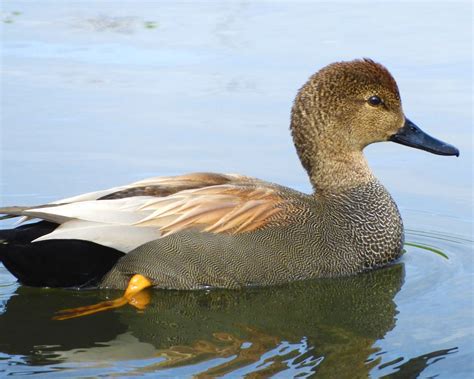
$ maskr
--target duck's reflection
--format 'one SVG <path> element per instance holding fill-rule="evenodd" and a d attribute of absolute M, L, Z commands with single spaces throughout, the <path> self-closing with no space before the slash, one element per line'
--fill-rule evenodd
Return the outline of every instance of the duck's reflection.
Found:
<path fill-rule="evenodd" d="M 60 361 L 75 362 L 105 362 L 135 359 L 143 359 L 128 375 L 193 365 L 201 376 L 216 376 L 228 373 L 251 373 L 264 377 L 289 369 L 294 374 L 317 373 L 323 377 L 367 377 L 371 369 L 379 364 L 379 360 L 370 358 L 375 352 L 374 343 L 394 327 L 397 313 L 393 298 L 401 287 L 404 275 L 403 264 L 398 264 L 388 268 L 353 277 L 295 283 L 282 287 L 248 289 L 243 291 L 151 291 L 151 304 L 144 312 L 139 313 L 131 307 L 66 321 L 54 321 L 50 319 L 55 310 L 103 300 L 107 292 L 67 292 L 63 290 L 42 290 L 20 287 L 17 292 L 8 302 L 6 312 L 0 316 L 0 351 L 8 354 L 23 355 L 29 364 L 49 364 Z M 417 360 L 416 372 L 420 372 L 427 366 L 427 360 Z"/>

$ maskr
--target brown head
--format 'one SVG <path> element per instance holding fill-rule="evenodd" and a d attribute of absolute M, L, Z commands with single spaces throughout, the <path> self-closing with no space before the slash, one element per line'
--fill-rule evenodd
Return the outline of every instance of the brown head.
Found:
<path fill-rule="evenodd" d="M 300 160 L 310 176 L 313 186 L 318 188 L 318 192 L 344 190 L 374 180 L 361 151 L 371 143 L 390 140 L 444 155 L 459 155 L 457 149 L 430 137 L 405 118 L 397 85 L 394 79 L 385 67 L 369 59 L 340 62 L 328 65 L 312 76 L 297 94 L 292 111 L 291 130 Z"/>

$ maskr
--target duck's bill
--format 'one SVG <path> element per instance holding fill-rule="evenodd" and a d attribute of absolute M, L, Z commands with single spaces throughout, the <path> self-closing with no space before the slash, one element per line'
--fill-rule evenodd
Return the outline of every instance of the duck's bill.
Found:
<path fill-rule="evenodd" d="M 459 156 L 459 150 L 455 147 L 451 145 L 432 137 L 424 132 L 417 126 L 408 119 L 405 119 L 405 124 L 398 132 L 390 137 L 389 140 L 398 143 L 440 155 L 453 156 Z"/>

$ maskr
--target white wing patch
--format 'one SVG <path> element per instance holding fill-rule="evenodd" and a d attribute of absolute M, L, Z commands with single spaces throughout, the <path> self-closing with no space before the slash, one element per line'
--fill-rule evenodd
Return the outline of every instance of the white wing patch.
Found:
<path fill-rule="evenodd" d="M 130 198 L 102 201 L 93 200 L 67 204 L 51 207 L 36 208 L 25 210 L 22 215 L 33 218 L 37 218 L 61 224 L 74 219 L 101 223 L 123 225 L 131 225 L 139 221 L 148 215 L 151 211 L 141 210 L 140 208 L 149 201 L 155 199 L 152 197 L 132 197 Z"/>
<path fill-rule="evenodd" d="M 126 253 L 147 242 L 160 238 L 161 234 L 160 230 L 156 228 L 134 228 L 127 225 L 112 225 L 80 220 L 73 220 L 62 224 L 51 233 L 36 239 L 33 242 L 55 239 L 74 239 L 90 241 L 101 245 L 110 247 Z"/>

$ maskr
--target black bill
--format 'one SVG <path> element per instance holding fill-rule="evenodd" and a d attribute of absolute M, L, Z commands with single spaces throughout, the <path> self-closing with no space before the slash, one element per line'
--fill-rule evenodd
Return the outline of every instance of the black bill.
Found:
<path fill-rule="evenodd" d="M 434 138 L 424 132 L 417 126 L 408 119 L 405 119 L 405 124 L 398 132 L 390 137 L 389 140 L 398 143 L 440 155 L 453 156 L 451 155 L 459 156 L 459 151 L 456 147 Z"/>

